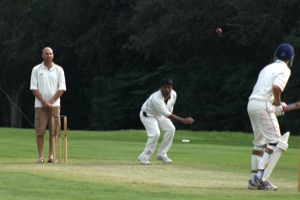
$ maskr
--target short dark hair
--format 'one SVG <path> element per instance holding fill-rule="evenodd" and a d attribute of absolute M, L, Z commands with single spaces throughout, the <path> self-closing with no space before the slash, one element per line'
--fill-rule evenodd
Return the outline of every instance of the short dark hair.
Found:
<path fill-rule="evenodd" d="M 165 77 L 167 78 L 163 78 L 160 83 L 160 86 L 166 85 L 170 85 L 173 86 L 173 82 L 171 78 Z"/>

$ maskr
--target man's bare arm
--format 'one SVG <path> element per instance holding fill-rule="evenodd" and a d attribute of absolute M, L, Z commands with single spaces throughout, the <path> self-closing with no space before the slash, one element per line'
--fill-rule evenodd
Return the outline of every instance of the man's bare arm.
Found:
<path fill-rule="evenodd" d="M 183 124 L 192 124 L 194 121 L 194 119 L 190 117 L 184 118 L 182 118 L 174 114 L 172 114 L 168 116 L 168 118 L 175 122 L 179 122 Z"/>

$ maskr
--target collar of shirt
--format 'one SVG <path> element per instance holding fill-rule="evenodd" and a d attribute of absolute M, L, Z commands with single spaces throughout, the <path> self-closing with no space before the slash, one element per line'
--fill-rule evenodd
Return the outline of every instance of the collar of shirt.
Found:
<path fill-rule="evenodd" d="M 55 65 L 53 61 L 50 69 L 49 69 L 44 65 L 44 61 L 42 64 L 43 69 L 47 69 L 46 70 L 50 71 L 54 70 Z"/>
<path fill-rule="evenodd" d="M 284 61 L 277 59 L 276 58 L 275 63 L 281 63 L 286 65 L 287 67 L 287 65 Z"/>

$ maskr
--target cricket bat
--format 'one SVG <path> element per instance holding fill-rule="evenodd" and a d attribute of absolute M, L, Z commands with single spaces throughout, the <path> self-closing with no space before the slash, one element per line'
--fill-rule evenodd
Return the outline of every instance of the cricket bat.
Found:
<path fill-rule="evenodd" d="M 286 109 L 283 111 L 287 112 L 285 111 L 290 111 L 300 109 L 300 101 L 298 101 L 287 105 Z"/>

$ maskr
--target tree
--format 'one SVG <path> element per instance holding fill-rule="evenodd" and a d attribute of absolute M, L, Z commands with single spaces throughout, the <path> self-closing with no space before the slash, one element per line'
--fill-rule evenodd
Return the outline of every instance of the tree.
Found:
<path fill-rule="evenodd" d="M 295 25 L 299 8 L 299 1 L 266 1 L 262 3 L 257 1 L 221 1 L 217 0 L 211 1 L 168 1 L 153 0 L 155 1 L 138 1 L 135 7 L 136 13 L 133 17 L 130 24 L 133 31 L 127 48 L 136 50 L 147 58 L 155 58 L 160 65 L 155 68 L 163 66 L 169 63 L 170 70 L 178 82 L 177 88 L 185 98 L 179 101 L 179 109 L 185 113 L 191 112 L 197 121 L 193 127 L 197 129 L 232 130 L 245 130 L 250 131 L 249 121 L 246 112 L 247 99 L 260 69 L 272 59 L 274 50 L 278 44 L 282 42 L 284 34 L 288 34 Z M 224 33 L 218 37 L 214 32 L 217 27 L 222 27 Z"/>
<path fill-rule="evenodd" d="M 73 49 L 76 43 L 76 39 L 80 33 L 81 28 L 79 17 L 75 11 L 77 10 L 79 1 L 71 2 L 66 0 L 60 1 L 51 0 L 47 1 L 25 0 L 27 1 L 0 1 L 1 11 L 0 28 L 1 26 L 0 37 L 2 42 L 0 47 L 5 50 L 0 52 L 1 60 L 1 75 L 0 85 L 7 94 L 11 109 L 9 113 L 5 108 L 5 101 L 1 101 L 1 106 L 3 111 L 8 112 L 1 115 L 5 116 L 10 115 L 10 127 L 22 127 L 22 113 L 26 112 L 26 115 L 33 116 L 33 96 L 29 89 L 30 78 L 32 67 L 42 61 L 40 56 L 43 48 L 50 45 L 54 50 L 56 63 L 63 66 L 65 70 L 67 70 L 66 77 L 69 80 L 74 78 L 76 83 L 81 83 L 75 79 L 82 72 L 72 69 L 66 69 L 67 65 L 73 67 L 76 63 L 77 58 L 74 53 Z M 75 96 L 78 92 L 75 89 L 69 92 Z M 69 101 L 72 101 L 72 98 L 65 98 Z M 26 99 L 25 103 L 20 99 Z M 81 98 L 76 98 L 76 100 L 81 100 Z M 62 102 L 66 101 L 63 97 Z M 2 95 L 3 98 L 7 96 Z"/>
<path fill-rule="evenodd" d="M 35 50 L 33 45 L 27 42 L 32 38 L 32 35 L 28 34 L 30 29 L 30 13 L 37 0 L 26 0 L 21 3 L 15 4 L 17 2 L 11 1 L 0 1 L 0 9 L 2 14 L 0 18 L 0 35 L 1 43 L 0 45 L 2 50 L 0 56 L 6 59 L 1 59 L 1 76 L 0 85 L 3 91 L 8 91 L 6 96 L 10 107 L 10 127 L 22 127 L 22 116 L 18 109 L 22 107 L 21 97 L 29 77 L 23 74 L 29 74 L 30 69 L 23 65 L 30 61 L 30 57 L 24 54 L 24 50 L 28 53 Z"/>
<path fill-rule="evenodd" d="M 299 51 L 299 21 L 298 17 L 300 0 L 267 0 L 262 2 L 257 0 L 232 1 L 213 0 L 209 1 L 193 0 L 156 0 L 146 1 L 140 0 L 102 1 L 86 0 L 12 1 L 8 3 L 0 0 L 1 9 L 0 26 L 0 47 L 6 51 L 0 51 L 0 87 L 7 92 L 21 109 L 33 117 L 33 108 L 27 105 L 32 104 L 33 97 L 29 90 L 29 80 L 32 67 L 41 61 L 39 56 L 43 47 L 49 46 L 54 49 L 56 63 L 64 67 L 67 81 L 67 91 L 62 98 L 63 112 L 69 116 L 70 126 L 80 129 L 86 128 L 107 130 L 111 129 L 140 128 L 141 124 L 138 115 L 141 105 L 150 94 L 159 87 L 159 81 L 164 76 L 169 76 L 174 79 L 174 88 L 178 94 L 175 112 L 181 115 L 192 115 L 196 120 L 191 129 L 198 130 L 231 130 L 252 131 L 246 110 L 247 101 L 260 70 L 273 59 L 273 53 L 278 44 L 284 41 L 292 43 L 296 49 L 295 65 L 292 69 L 292 76 L 282 98 L 287 102 L 291 102 L 298 98 L 298 65 L 297 51 Z M 12 121 L 12 126 L 21 126 L 20 115 L 6 99 L 6 95 L 0 91 L 1 108 L 2 124 Z M 296 113 L 287 114 L 281 121 L 283 125 L 298 127 L 296 117 L 292 118 Z M 223 30 L 222 35 L 217 35 L 214 30 L 220 26 Z M 4 117 L 8 113 L 12 115 L 11 120 Z"/>

